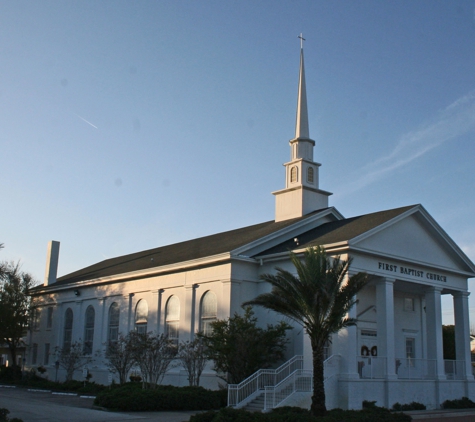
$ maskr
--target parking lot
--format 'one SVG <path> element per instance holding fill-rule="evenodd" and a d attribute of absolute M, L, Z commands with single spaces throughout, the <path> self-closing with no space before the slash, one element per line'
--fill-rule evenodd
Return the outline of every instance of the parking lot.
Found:
<path fill-rule="evenodd" d="M 133 413 L 119 412 L 110 412 L 101 410 L 93 409 L 93 398 L 82 398 L 75 395 L 61 395 L 38 391 L 29 391 L 25 389 L 0 387 L 0 408 L 6 408 L 10 411 L 9 418 L 17 417 L 26 422 L 105 422 L 114 421 L 118 422 L 122 421 L 165 422 L 184 422 L 189 420 L 190 416 L 197 412 L 137 412 Z"/>

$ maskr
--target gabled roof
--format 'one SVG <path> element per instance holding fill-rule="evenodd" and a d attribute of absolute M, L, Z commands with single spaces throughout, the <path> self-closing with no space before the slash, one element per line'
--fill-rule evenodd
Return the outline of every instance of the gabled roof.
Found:
<path fill-rule="evenodd" d="M 473 271 L 474 265 L 419 204 L 399 208 L 372 213 L 345 219 L 332 207 L 317 211 L 302 217 L 278 222 L 270 221 L 208 236 L 139 252 L 105 260 L 62 277 L 50 287 L 63 286 L 72 283 L 119 275 L 202 259 L 228 253 L 232 256 L 242 256 L 258 258 L 319 245 L 329 246 L 361 239 L 413 213 L 422 212 L 429 223 L 438 227 L 445 241 Z M 266 249 L 267 245 L 273 245 Z"/>
<path fill-rule="evenodd" d="M 341 242 L 348 241 L 385 223 L 415 207 L 414 205 L 404 207 L 372 213 L 323 224 L 309 231 L 298 236 L 298 247 L 293 238 L 287 241 L 269 249 L 259 254 L 259 256 L 268 255 L 319 245 L 328 245 Z"/>
<path fill-rule="evenodd" d="M 279 222 L 270 221 L 208 236 L 139 252 L 105 260 L 59 278 L 51 287 L 63 285 L 76 282 L 121 274 L 163 266 L 202 258 L 229 252 L 297 223 L 310 218 L 322 210 L 320 210 L 302 217 Z"/>

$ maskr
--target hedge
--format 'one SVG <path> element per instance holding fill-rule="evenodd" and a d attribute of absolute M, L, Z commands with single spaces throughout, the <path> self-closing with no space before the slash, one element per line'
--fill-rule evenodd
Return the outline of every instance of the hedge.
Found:
<path fill-rule="evenodd" d="M 443 402 L 441 407 L 444 409 L 460 409 L 475 408 L 475 404 L 473 401 L 466 397 L 462 397 L 461 399 L 449 400 L 447 400 Z"/>
<path fill-rule="evenodd" d="M 410 416 L 400 413 L 394 413 L 382 408 L 370 409 L 364 409 L 359 411 L 335 409 L 328 412 L 326 416 L 317 418 L 312 416 L 309 411 L 301 408 L 291 407 L 281 407 L 274 410 L 268 413 L 248 412 L 241 409 L 224 408 L 218 411 L 211 411 L 195 415 L 190 418 L 189 422 L 405 422 L 413 420 Z"/>
<path fill-rule="evenodd" d="M 158 386 L 154 389 L 141 389 L 140 384 L 132 383 L 128 384 L 104 391 L 98 394 L 94 401 L 94 405 L 113 410 L 130 411 L 159 411 L 182 410 L 203 410 L 218 409 L 226 405 L 227 395 L 227 390 L 222 390 L 214 391 L 205 389 L 201 387 L 188 387 Z"/>

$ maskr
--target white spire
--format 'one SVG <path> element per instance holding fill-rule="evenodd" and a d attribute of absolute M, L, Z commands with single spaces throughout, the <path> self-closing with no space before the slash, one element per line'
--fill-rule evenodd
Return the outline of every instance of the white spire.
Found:
<path fill-rule="evenodd" d="M 328 208 L 328 198 L 332 193 L 319 189 L 319 170 L 320 164 L 314 161 L 313 154 L 315 143 L 309 136 L 308 115 L 304 66 L 303 43 L 304 39 L 300 33 L 301 47 L 300 66 L 295 138 L 289 141 L 291 160 L 284 164 L 286 170 L 285 189 L 273 192 L 276 198 L 275 221 L 282 221 L 303 216 L 320 209 Z"/>
<path fill-rule="evenodd" d="M 304 62 L 303 43 L 304 39 L 301 33 L 299 37 L 301 40 L 300 67 L 299 77 L 298 94 L 297 108 L 296 121 L 295 138 L 309 138 L 308 112 L 307 107 L 306 87 L 305 78 Z"/>

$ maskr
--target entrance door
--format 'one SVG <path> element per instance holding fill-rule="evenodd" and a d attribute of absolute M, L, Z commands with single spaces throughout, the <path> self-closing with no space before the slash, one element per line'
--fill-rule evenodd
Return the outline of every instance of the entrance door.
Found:
<path fill-rule="evenodd" d="M 358 372 L 361 378 L 379 378 L 382 368 L 380 368 L 381 364 L 378 360 L 378 348 L 377 331 L 369 329 L 361 329 L 359 335 L 359 347 L 358 368 Z"/>

